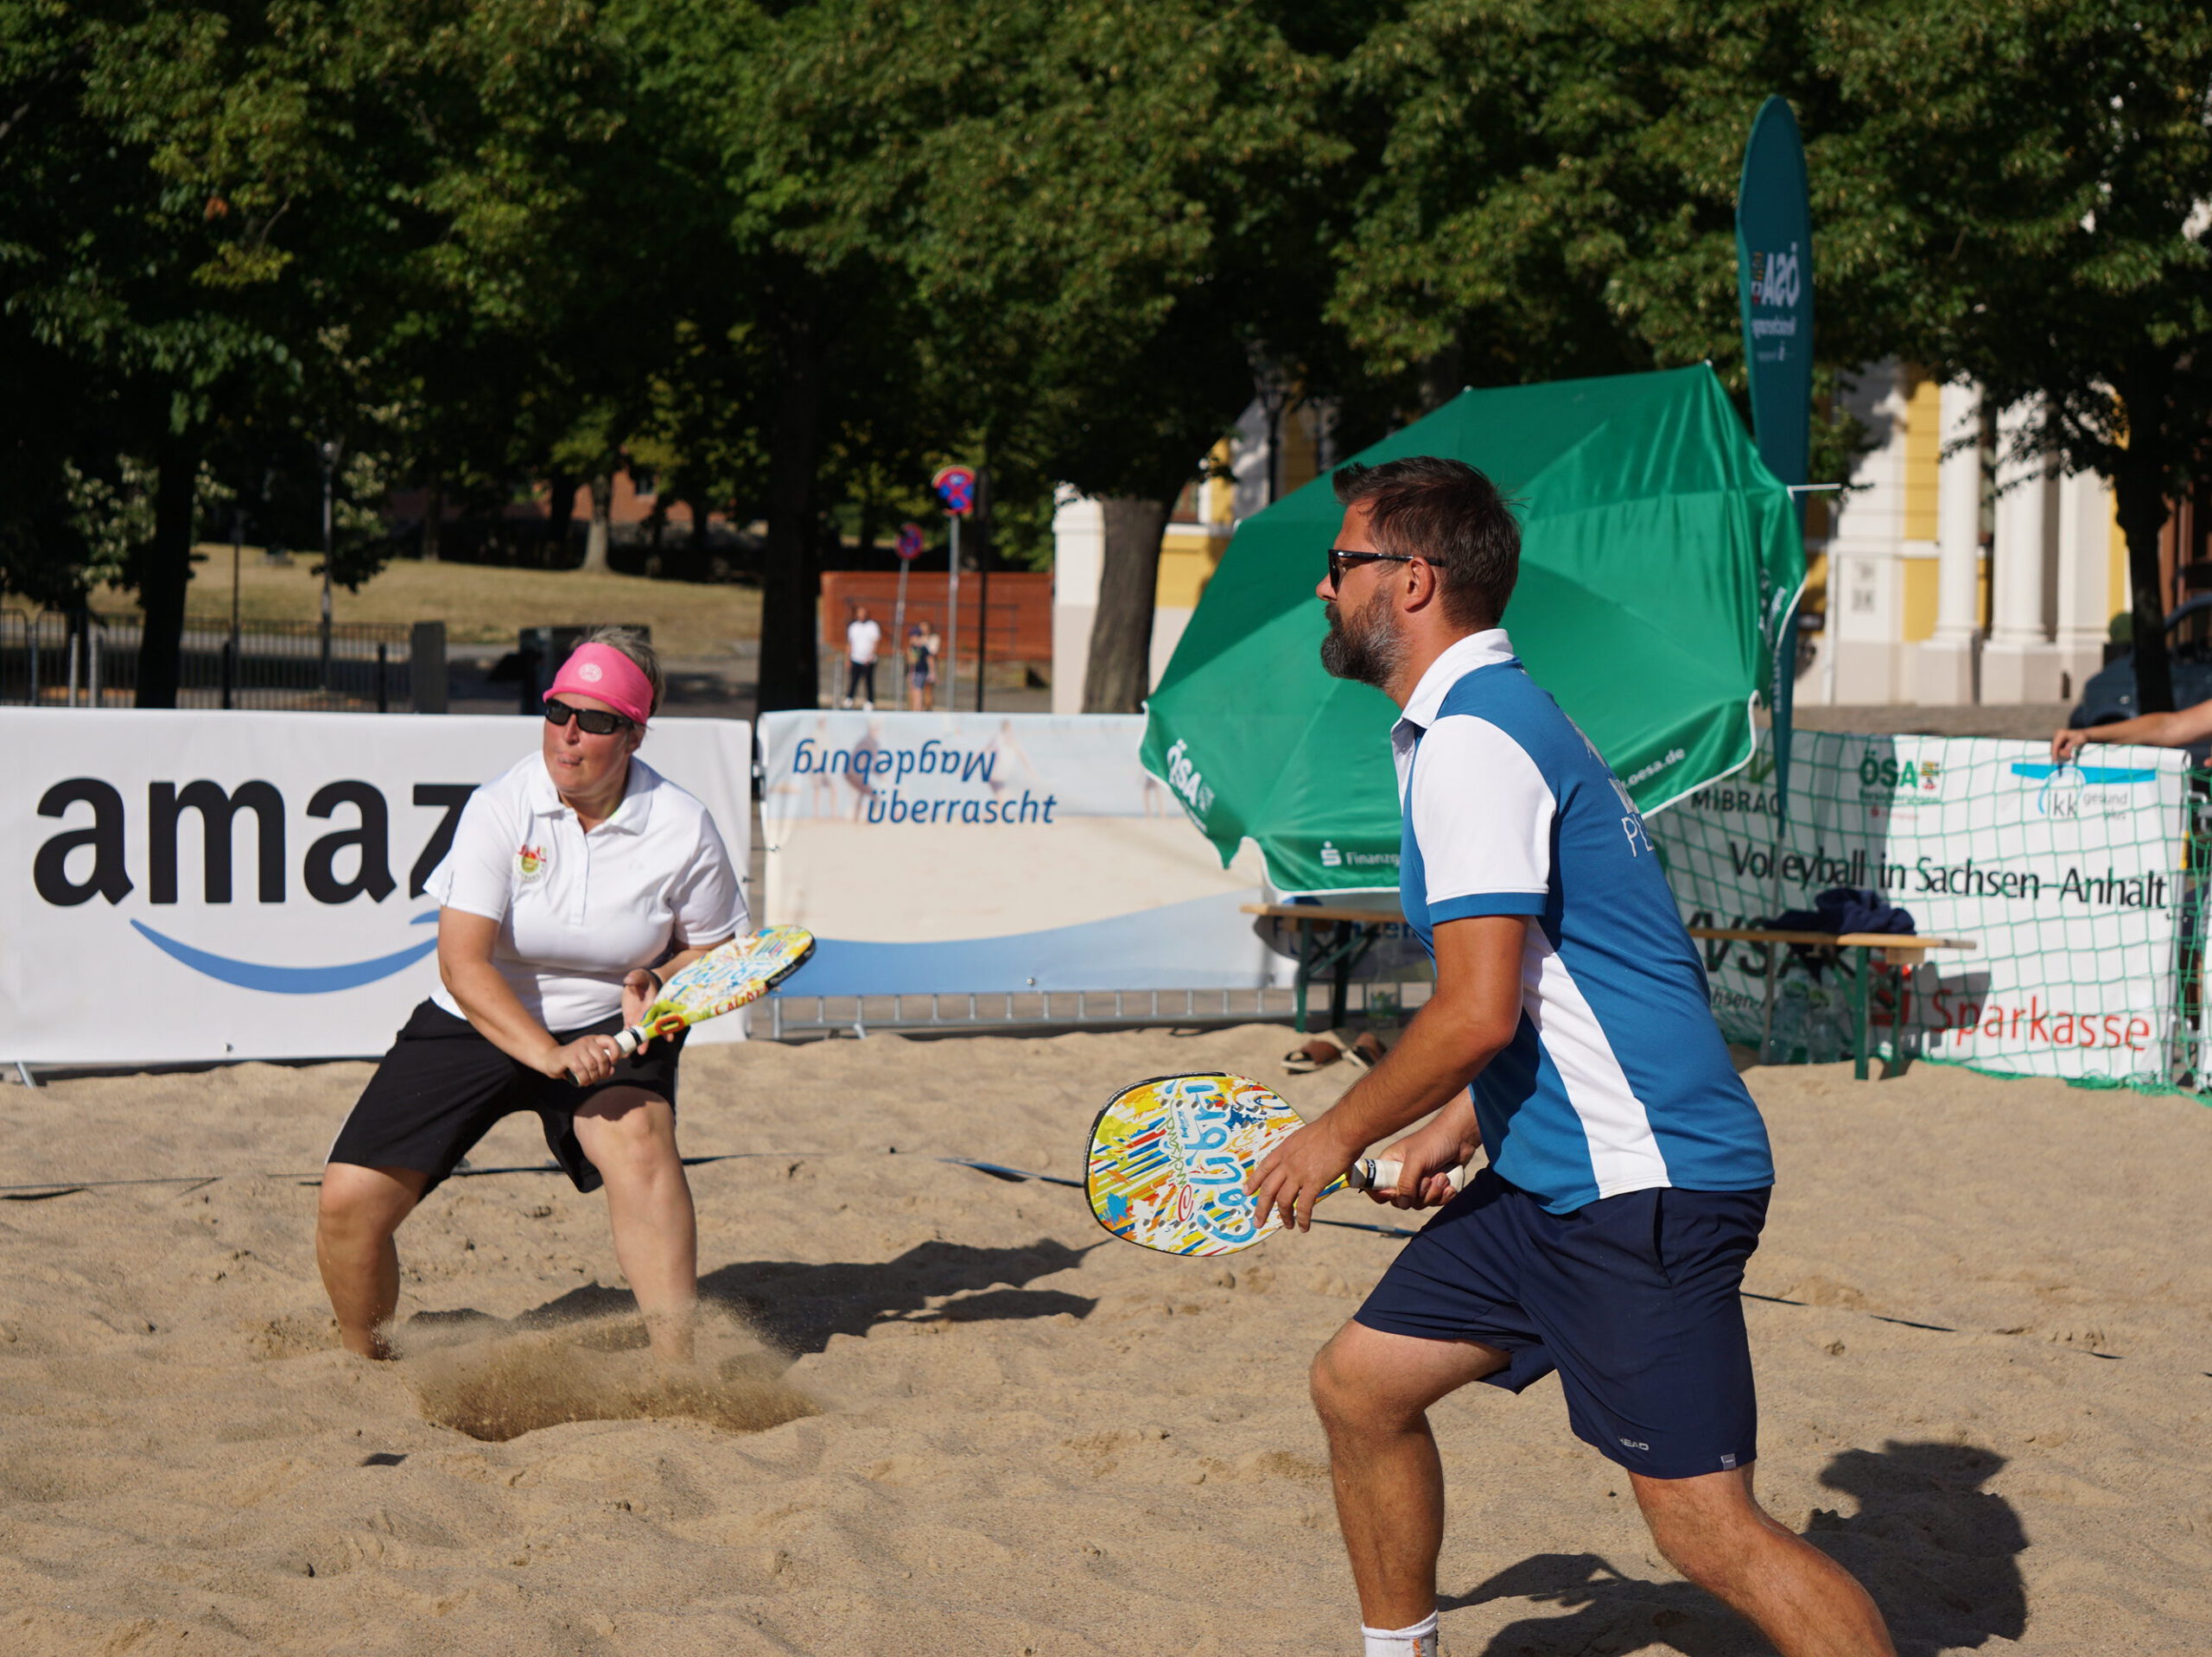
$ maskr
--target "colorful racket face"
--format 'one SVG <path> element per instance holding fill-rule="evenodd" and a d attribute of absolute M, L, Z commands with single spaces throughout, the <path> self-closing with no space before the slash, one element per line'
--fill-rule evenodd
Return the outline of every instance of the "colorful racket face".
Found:
<path fill-rule="evenodd" d="M 1086 1193 L 1096 1218 L 1113 1235 L 1154 1250 L 1182 1255 L 1207 1256 L 1244 1250 L 1281 1228 L 1278 1215 L 1260 1222 L 1243 1184 L 1253 1168 L 1302 1124 L 1302 1119 L 1272 1090 L 1247 1078 L 1211 1072 L 1153 1078 L 1116 1095 L 1093 1124 L 1087 1161 Z"/>
<path fill-rule="evenodd" d="M 805 962 L 815 947 L 811 933 L 796 926 L 773 926 L 722 945 L 671 977 L 637 1027 L 653 1036 L 669 1036 L 683 1028 L 751 1003 L 781 982 Z"/>

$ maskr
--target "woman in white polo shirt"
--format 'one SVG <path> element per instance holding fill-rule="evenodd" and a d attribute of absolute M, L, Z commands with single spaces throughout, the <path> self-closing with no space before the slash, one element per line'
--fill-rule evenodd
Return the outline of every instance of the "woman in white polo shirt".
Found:
<path fill-rule="evenodd" d="M 347 1350 L 381 1358 L 399 1294 L 396 1228 L 501 1116 L 528 1109 L 540 1117 L 548 1146 L 581 1191 L 606 1185 L 616 1255 L 643 1311 L 657 1352 L 688 1357 L 696 1291 L 696 1221 L 675 1138 L 676 1070 L 683 1037 L 647 1044 L 626 1059 L 613 1038 L 650 1005 L 664 977 L 748 926 L 747 906 L 720 834 L 702 804 L 633 757 L 664 687 L 651 646 L 626 629 L 599 629 L 567 659 L 545 698 L 542 750 L 474 793 L 428 890 L 439 900 L 439 988 L 414 1012 L 333 1143 L 323 1177 L 317 1227 L 317 1258 Z"/>

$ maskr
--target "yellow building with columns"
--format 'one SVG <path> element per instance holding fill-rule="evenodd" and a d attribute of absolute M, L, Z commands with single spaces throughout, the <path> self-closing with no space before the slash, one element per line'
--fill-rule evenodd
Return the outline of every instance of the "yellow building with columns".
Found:
<path fill-rule="evenodd" d="M 2126 558 L 2108 486 L 2095 474 L 2061 477 L 2048 462 L 2017 460 L 2012 448 L 2031 415 L 2024 406 L 1991 417 L 1975 385 L 1940 384 L 1905 363 L 1872 365 L 1846 386 L 1845 404 L 1864 424 L 1871 444 L 1853 468 L 1849 492 L 1828 498 L 1808 520 L 1811 579 L 1802 613 L 1823 620 L 1806 654 L 1796 694 L 1802 702 L 1945 704 L 2071 702 L 2101 665 L 2113 615 L 2126 607 Z"/>
<path fill-rule="evenodd" d="M 2094 473 L 2062 478 L 2048 464 L 2014 460 L 2011 444 L 2029 417 L 2024 408 L 1990 416 L 1976 386 L 1939 384 L 1907 363 L 1873 364 L 1847 382 L 1844 398 L 1869 439 L 1843 494 L 1816 497 L 1808 517 L 1808 587 L 1801 613 L 1819 622 L 1805 634 L 1796 696 L 1801 702 L 1931 704 L 2072 702 L 2101 666 L 2113 616 L 2126 607 L 2126 557 L 2108 486 Z M 1336 463 L 1326 406 L 1297 404 L 1283 413 L 1273 438 L 1256 401 L 1208 457 L 1208 476 L 1187 487 L 1171 514 L 1160 558 L 1150 671 L 1156 684 L 1238 523 Z M 1103 544 L 1097 504 L 1065 491 L 1055 517 L 1054 711 L 1078 711 Z"/>

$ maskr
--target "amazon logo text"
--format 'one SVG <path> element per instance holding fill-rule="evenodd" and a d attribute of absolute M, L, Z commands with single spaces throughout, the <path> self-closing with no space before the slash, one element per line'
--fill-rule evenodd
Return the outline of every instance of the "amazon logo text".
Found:
<path fill-rule="evenodd" d="M 66 909 L 99 898 L 118 905 L 143 879 L 149 903 L 158 905 L 180 903 L 185 867 L 180 854 L 189 828 L 198 842 L 200 896 L 208 905 L 232 904 L 241 884 L 238 851 L 243 838 L 252 850 L 242 870 L 257 903 L 284 904 L 293 871 L 289 851 L 296 839 L 306 841 L 296 874 L 308 896 L 318 903 L 340 905 L 363 895 L 379 904 L 397 889 L 392 865 L 391 811 L 382 790 L 363 780 L 337 780 L 319 787 L 304 804 L 307 822 L 294 836 L 283 794 L 268 780 L 247 780 L 227 790 L 214 780 L 152 781 L 146 789 L 144 861 L 135 875 L 127 854 L 127 805 L 121 790 L 103 779 L 82 776 L 58 782 L 46 790 L 36 809 L 63 826 L 38 847 L 33 867 L 34 887 L 45 903 Z M 439 810 L 440 817 L 408 867 L 408 897 L 419 897 L 449 848 L 460 814 L 476 784 L 428 783 L 412 785 L 411 804 Z"/>

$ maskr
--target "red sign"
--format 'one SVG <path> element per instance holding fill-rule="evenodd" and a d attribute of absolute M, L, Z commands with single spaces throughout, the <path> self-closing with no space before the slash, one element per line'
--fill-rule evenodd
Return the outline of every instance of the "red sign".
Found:
<path fill-rule="evenodd" d="M 903 560 L 910 561 L 918 556 L 924 549 L 925 541 L 924 532 L 920 526 L 908 522 L 901 527 L 896 540 L 894 549 L 897 556 Z"/>
<path fill-rule="evenodd" d="M 962 466 L 949 466 L 939 469 L 933 476 L 931 486 L 949 515 L 963 517 L 972 513 L 975 503 L 976 476 L 975 469 Z"/>

